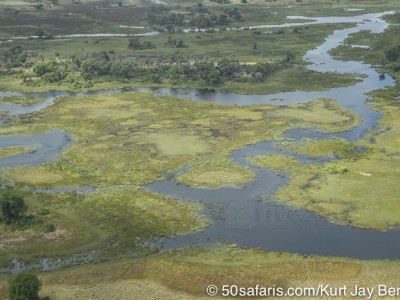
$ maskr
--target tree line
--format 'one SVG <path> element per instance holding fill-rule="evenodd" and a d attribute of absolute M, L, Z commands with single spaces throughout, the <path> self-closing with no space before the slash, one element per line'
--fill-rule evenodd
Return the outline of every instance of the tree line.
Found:
<path fill-rule="evenodd" d="M 295 57 L 290 51 L 280 62 L 266 62 L 249 65 L 240 62 L 235 57 L 229 58 L 210 59 L 206 56 L 202 57 L 178 54 L 166 56 L 154 56 L 129 58 L 119 55 L 115 55 L 105 52 L 79 55 L 75 54 L 66 57 L 42 61 L 35 64 L 31 72 L 27 72 L 23 79 L 26 84 L 57 83 L 57 82 L 74 84 L 81 78 L 86 81 L 99 80 L 103 78 L 121 80 L 132 80 L 145 83 L 153 83 L 171 85 L 217 86 L 226 81 L 248 82 L 263 81 L 277 71 L 291 67 Z M 175 43 L 170 39 L 171 44 Z"/>
<path fill-rule="evenodd" d="M 218 26 L 225 26 L 235 21 L 237 22 L 243 20 L 242 16 L 237 8 L 226 8 L 223 13 L 217 14 L 212 14 L 208 8 L 199 2 L 197 5 L 185 8 L 186 12 L 182 13 L 173 12 L 168 8 L 164 6 L 152 6 L 146 16 L 147 22 L 152 25 L 159 25 L 164 26 L 170 30 L 172 26 L 187 26 L 201 28 L 206 28 Z"/>

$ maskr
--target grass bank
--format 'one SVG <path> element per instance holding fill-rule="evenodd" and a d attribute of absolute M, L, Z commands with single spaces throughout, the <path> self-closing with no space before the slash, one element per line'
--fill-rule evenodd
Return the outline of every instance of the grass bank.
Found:
<path fill-rule="evenodd" d="M 252 163 L 258 166 L 259 166 L 271 169 L 275 171 L 284 170 L 290 170 L 294 167 L 298 166 L 299 162 L 293 158 L 292 157 L 278 154 L 267 154 L 265 155 L 257 156 L 250 159 L 248 160 Z"/>
<path fill-rule="evenodd" d="M 23 153 L 29 151 L 30 148 L 28 147 L 11 147 L 7 148 L 1 148 L 0 151 L 0 159 L 6 157 L 15 155 Z"/>
<path fill-rule="evenodd" d="M 238 286 L 249 287 L 259 284 L 265 287 L 281 287 L 285 290 L 289 287 L 313 287 L 317 288 L 319 284 L 328 284 L 334 287 L 348 286 L 348 293 L 354 289 L 355 285 L 366 287 L 375 287 L 383 282 L 389 286 L 396 286 L 400 268 L 398 262 L 392 261 L 361 261 L 343 258 L 317 257 L 239 248 L 233 245 L 214 245 L 207 248 L 189 248 L 181 250 L 176 250 L 143 259 L 127 259 L 95 265 L 75 267 L 46 274 L 39 275 L 44 283 L 40 296 L 50 296 L 55 299 L 109 299 L 117 296 L 127 300 L 133 295 L 141 295 L 147 299 L 155 299 L 159 297 L 166 299 L 201 299 L 205 297 L 209 298 L 206 294 L 206 287 L 211 283 L 221 289 L 223 284 L 234 284 Z M 0 286 L 4 296 L 6 288 L 4 276 Z"/>
<path fill-rule="evenodd" d="M 211 160 L 192 166 L 190 170 L 177 177 L 177 182 L 185 184 L 191 187 L 200 188 L 219 188 L 224 186 L 231 185 L 238 187 L 240 183 L 245 183 L 255 179 L 255 173 L 248 169 L 244 169 L 240 166 L 235 164 L 232 161 L 225 159 L 219 160 Z"/>

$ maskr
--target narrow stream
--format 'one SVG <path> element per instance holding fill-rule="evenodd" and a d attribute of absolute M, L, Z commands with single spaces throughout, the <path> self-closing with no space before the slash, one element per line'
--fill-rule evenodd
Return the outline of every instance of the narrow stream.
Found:
<path fill-rule="evenodd" d="M 281 153 L 285 151 L 274 141 L 264 141 L 235 150 L 230 156 L 231 160 L 253 170 L 257 176 L 255 180 L 239 189 L 228 187 L 217 189 L 195 189 L 176 183 L 175 178 L 155 182 L 144 187 L 149 190 L 174 197 L 188 203 L 202 203 L 204 207 L 204 214 L 212 220 L 212 225 L 206 228 L 203 232 L 161 239 L 153 245 L 162 250 L 192 245 L 203 245 L 208 243 L 221 242 L 235 243 L 241 246 L 256 247 L 272 250 L 298 253 L 306 255 L 316 254 L 334 256 L 344 256 L 365 259 L 374 259 L 383 258 L 396 259 L 400 258 L 400 230 L 392 230 L 385 232 L 358 229 L 350 226 L 334 224 L 307 211 L 271 201 L 272 197 L 280 186 L 287 184 L 288 178 L 283 174 L 277 174 L 269 170 L 252 165 L 245 159 L 252 156 L 270 153 Z M 291 130 L 283 135 L 300 141 L 305 137 L 318 137 L 325 140 L 340 137 L 352 141 L 359 139 L 370 129 L 376 128 L 380 114 L 370 109 L 366 103 L 366 93 L 373 90 L 395 85 L 394 79 L 386 75 L 383 81 L 379 75 L 369 64 L 353 61 L 344 62 L 330 58 L 329 51 L 339 46 L 350 34 L 363 30 L 369 30 L 375 33 L 383 32 L 389 25 L 380 17 L 394 12 L 386 12 L 350 17 L 311 18 L 320 24 L 331 23 L 356 23 L 354 27 L 336 31 L 326 39 L 322 45 L 307 52 L 304 59 L 310 62 L 309 69 L 321 72 L 360 73 L 360 81 L 353 86 L 334 88 L 323 91 L 305 91 L 287 92 L 265 95 L 241 95 L 229 93 L 190 89 L 151 88 L 132 88 L 74 93 L 66 92 L 23 93 L 11 92 L 0 92 L 0 97 L 11 96 L 40 97 L 46 100 L 27 107 L 19 105 L 0 104 L 0 110 L 9 112 L 7 118 L 41 110 L 54 103 L 55 99 L 73 95 L 107 94 L 140 91 L 152 91 L 157 94 L 170 95 L 195 101 L 207 101 L 227 105 L 273 104 L 278 105 L 307 102 L 316 98 L 333 98 L 342 106 L 360 115 L 363 119 L 360 125 L 344 132 L 323 134 L 312 128 Z M 36 152 L 22 154 L 0 159 L 0 168 L 25 165 L 35 165 L 47 162 L 68 146 L 70 138 L 66 132 L 53 130 L 40 135 L 0 137 L 0 148 L 15 146 L 36 146 Z M 332 157 L 314 160 L 304 155 L 294 155 L 301 163 L 319 163 L 336 158 Z"/>

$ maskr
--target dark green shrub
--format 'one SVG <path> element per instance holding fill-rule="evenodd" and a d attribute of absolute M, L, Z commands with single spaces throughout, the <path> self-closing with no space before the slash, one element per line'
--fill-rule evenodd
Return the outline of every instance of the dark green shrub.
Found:
<path fill-rule="evenodd" d="M 38 293 L 40 289 L 42 284 L 37 276 L 27 271 L 23 271 L 17 275 L 9 281 L 9 300 L 36 300 L 40 299 Z"/>
<path fill-rule="evenodd" d="M 54 232 L 56 228 L 54 224 L 49 223 L 45 223 L 43 227 L 43 232 L 45 233 Z"/>

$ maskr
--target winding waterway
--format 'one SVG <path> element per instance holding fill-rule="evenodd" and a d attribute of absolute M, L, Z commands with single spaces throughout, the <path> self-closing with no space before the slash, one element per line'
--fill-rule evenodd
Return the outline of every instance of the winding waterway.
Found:
<path fill-rule="evenodd" d="M 143 186 L 157 193 L 168 195 L 188 203 L 202 203 L 204 207 L 203 213 L 212 220 L 212 224 L 202 232 L 159 240 L 154 246 L 163 249 L 219 242 L 235 243 L 241 246 L 256 247 L 272 250 L 298 253 L 306 255 L 313 254 L 371 259 L 383 258 L 396 259 L 400 258 L 400 230 L 392 230 L 381 232 L 355 228 L 350 226 L 334 224 L 305 210 L 295 209 L 287 205 L 270 201 L 277 189 L 289 182 L 284 174 L 277 174 L 269 170 L 252 165 L 246 158 L 267 153 L 280 153 L 285 151 L 274 141 L 264 141 L 235 150 L 230 156 L 231 160 L 253 170 L 257 176 L 255 180 L 239 189 L 228 187 L 217 189 L 196 189 L 177 183 L 174 177 Z M 0 104 L 0 110 L 9 111 L 6 118 L 41 110 L 54 103 L 55 99 L 71 95 L 105 94 L 140 91 L 153 91 L 158 94 L 171 95 L 196 101 L 206 101 L 229 105 L 271 104 L 277 105 L 307 102 L 316 98 L 333 98 L 342 106 L 360 115 L 362 119 L 360 125 L 344 132 L 323 134 L 312 128 L 291 130 L 283 135 L 299 141 L 307 137 L 318 137 L 325 140 L 340 137 L 352 141 L 359 139 L 370 129 L 375 129 L 380 114 L 370 109 L 366 103 L 366 92 L 395 85 L 394 79 L 388 76 L 382 78 L 369 64 L 353 61 L 338 61 L 329 56 L 329 51 L 339 46 L 350 34 L 363 30 L 369 30 L 374 33 L 384 32 L 388 25 L 381 17 L 394 12 L 385 12 L 351 17 L 312 18 L 317 24 L 334 23 L 355 23 L 354 27 L 336 31 L 326 39 L 322 45 L 307 52 L 304 59 L 309 62 L 308 69 L 321 72 L 355 73 L 360 75 L 359 82 L 353 86 L 334 88 L 322 91 L 306 91 L 287 92 L 265 95 L 246 95 L 190 89 L 149 88 L 133 88 L 84 92 L 77 93 L 61 92 L 30 93 L 0 92 L 0 97 L 16 95 L 18 96 L 46 98 L 42 102 L 26 107 L 20 105 Z M 70 138 L 66 132 L 54 130 L 40 135 L 5 137 L 0 137 L 0 148 L 15 146 L 35 146 L 36 151 L 0 159 L 0 168 L 25 165 L 35 165 L 46 162 L 68 146 Z M 320 163 L 335 158 L 331 157 L 314 160 L 304 155 L 294 155 L 301 163 Z M 265 28 L 274 25 L 261 25 L 256 28 Z M 296 23 L 297 26 L 311 23 Z"/>

